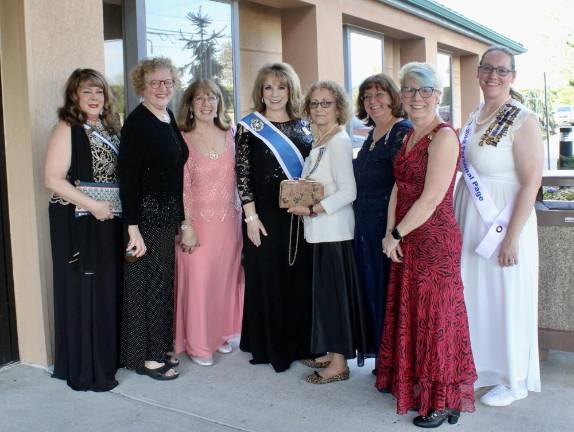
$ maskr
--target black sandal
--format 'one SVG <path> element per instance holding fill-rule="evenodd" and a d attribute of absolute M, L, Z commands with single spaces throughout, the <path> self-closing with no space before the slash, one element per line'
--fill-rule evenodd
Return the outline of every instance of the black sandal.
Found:
<path fill-rule="evenodd" d="M 167 362 L 164 365 L 158 368 L 152 369 L 145 367 L 137 369 L 136 373 L 140 375 L 146 375 L 153 379 L 163 381 L 169 380 L 173 380 L 179 377 L 178 372 L 173 369 Z M 175 374 L 171 375 L 167 375 L 168 370 L 173 370 Z"/>
<path fill-rule="evenodd" d="M 167 354 L 165 356 L 164 363 L 167 364 L 171 367 L 176 367 L 180 365 L 180 363 L 179 359 L 176 358 L 174 354 L 174 356 Z"/>

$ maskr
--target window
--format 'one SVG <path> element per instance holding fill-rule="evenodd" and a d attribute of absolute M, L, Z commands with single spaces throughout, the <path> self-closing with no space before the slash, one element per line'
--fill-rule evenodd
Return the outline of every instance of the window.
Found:
<path fill-rule="evenodd" d="M 183 87 L 177 90 L 171 104 L 172 108 L 177 110 L 183 90 L 196 78 L 211 79 L 218 83 L 222 90 L 228 113 L 236 120 L 234 115 L 236 100 L 234 66 L 234 40 L 238 39 L 233 36 L 236 29 L 236 2 L 208 0 L 164 0 L 160 2 L 156 0 L 145 0 L 146 42 L 148 56 L 164 56 L 170 58 L 181 73 Z"/>
<path fill-rule="evenodd" d="M 122 18 L 122 6 L 120 1 L 107 0 L 103 2 L 104 20 L 104 47 L 105 75 L 114 97 L 113 104 L 114 110 L 119 113 L 122 124 L 126 113 L 125 105 L 124 48 Z"/>
<path fill-rule="evenodd" d="M 443 52 L 437 52 L 437 72 L 443 84 L 443 93 L 441 102 L 439 108 L 439 114 L 444 121 L 452 125 L 452 58 L 451 54 Z"/>
<path fill-rule="evenodd" d="M 355 106 L 359 86 L 364 79 L 374 74 L 381 73 L 383 69 L 383 56 L 384 44 L 383 35 L 354 27 L 346 25 L 344 34 L 345 40 L 345 75 L 346 88 L 352 99 L 353 106 Z M 354 147 L 358 150 L 366 138 L 370 129 L 360 120 L 356 116 L 351 119 L 350 132 Z"/>

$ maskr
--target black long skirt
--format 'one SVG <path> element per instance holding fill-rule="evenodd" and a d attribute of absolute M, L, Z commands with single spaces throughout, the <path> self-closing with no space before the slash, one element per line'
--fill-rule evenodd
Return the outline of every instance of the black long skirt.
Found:
<path fill-rule="evenodd" d="M 125 264 L 124 275 L 124 290 L 123 313 L 121 345 L 121 364 L 130 369 L 140 369 L 144 367 L 146 361 L 164 362 L 165 353 L 173 350 L 174 275 L 175 257 L 175 238 L 177 225 L 171 225 L 160 227 L 140 225 L 139 229 L 147 248 L 146 254 L 135 262 Z"/>
<path fill-rule="evenodd" d="M 293 218 L 292 231 L 290 228 L 291 216 L 283 209 L 275 207 L 258 207 L 258 212 L 269 236 L 261 236 L 261 246 L 255 247 L 246 235 L 245 223 L 243 229 L 244 239 L 243 246 L 245 275 L 246 281 L 240 349 L 252 353 L 252 364 L 270 363 L 276 372 L 281 372 L 287 369 L 294 360 L 311 358 L 310 344 L 311 318 L 311 287 L 312 273 L 310 248 L 303 238 L 303 223 L 300 224 L 297 255 L 294 265 L 289 266 L 289 236 L 292 235 L 292 256 L 297 242 L 297 217 Z"/>
<path fill-rule="evenodd" d="M 359 356 L 359 367 L 363 362 L 363 354 L 373 352 L 371 333 L 364 296 L 360 288 L 358 275 L 354 258 L 353 241 L 348 241 L 317 243 L 313 245 L 313 302 L 311 344 L 311 350 L 316 353 L 330 352 L 344 355 L 348 359 Z"/>
<path fill-rule="evenodd" d="M 98 270 L 93 274 L 84 274 L 79 271 L 78 262 L 69 262 L 74 252 L 72 246 L 71 221 L 73 217 L 74 206 L 51 203 L 49 209 L 53 267 L 54 327 L 55 342 L 54 365 L 53 377 L 66 380 L 68 385 L 75 390 L 107 391 L 115 387 L 118 383 L 114 377 L 118 367 L 119 330 L 119 315 L 121 300 L 122 272 L 122 223 L 116 219 L 97 223 L 97 246 L 99 261 Z"/>

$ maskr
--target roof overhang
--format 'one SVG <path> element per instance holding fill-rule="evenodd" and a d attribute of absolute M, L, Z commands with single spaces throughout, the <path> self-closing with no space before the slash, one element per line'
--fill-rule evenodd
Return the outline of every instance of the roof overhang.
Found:
<path fill-rule="evenodd" d="M 452 10 L 431 0 L 376 0 L 378 1 L 416 16 L 476 40 L 493 45 L 501 45 L 506 47 L 516 54 L 525 53 L 528 49 L 518 42 L 512 40 L 490 29 L 483 25 L 471 20 Z"/>

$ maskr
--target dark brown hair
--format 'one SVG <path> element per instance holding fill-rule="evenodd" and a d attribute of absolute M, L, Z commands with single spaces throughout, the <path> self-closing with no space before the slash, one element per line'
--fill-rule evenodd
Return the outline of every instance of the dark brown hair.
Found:
<path fill-rule="evenodd" d="M 335 108 L 338 112 L 337 121 L 338 125 L 344 125 L 351 119 L 351 113 L 350 102 L 344 89 L 337 83 L 333 81 L 317 81 L 311 85 L 311 86 L 307 92 L 304 101 L 304 113 L 307 118 L 311 120 L 310 111 L 310 103 L 313 92 L 319 89 L 325 89 L 331 92 L 335 100 Z"/>
<path fill-rule="evenodd" d="M 103 90 L 104 96 L 104 103 L 103 110 L 100 116 L 103 126 L 111 133 L 117 133 L 120 128 L 117 114 L 113 112 L 112 103 L 112 96 L 107 82 L 104 76 L 99 72 L 93 69 L 82 69 L 80 68 L 73 71 L 66 83 L 64 94 L 64 105 L 58 109 L 58 118 L 70 125 L 82 125 L 87 121 L 86 114 L 80 109 L 78 93 L 80 86 L 83 84 L 95 86 Z"/>
<path fill-rule="evenodd" d="M 292 119 L 300 118 L 300 113 L 302 97 L 300 82 L 299 78 L 292 66 L 286 63 L 267 63 L 259 70 L 255 80 L 252 92 L 253 110 L 264 114 L 266 107 L 262 100 L 264 83 L 268 76 L 273 76 L 283 83 L 287 85 L 289 92 L 289 99 L 286 106 L 287 115 Z"/>
<path fill-rule="evenodd" d="M 391 99 L 391 107 L 392 115 L 397 118 L 406 117 L 406 114 L 403 109 L 398 86 L 396 84 L 391 77 L 383 73 L 379 73 L 366 78 L 360 85 L 358 95 L 356 101 L 356 116 L 368 126 L 375 126 L 374 121 L 369 116 L 364 106 L 363 99 L 366 91 L 372 88 L 381 90 L 387 93 Z"/>
<path fill-rule="evenodd" d="M 480 59 L 479 66 L 482 65 L 485 56 L 492 52 L 501 52 L 505 54 L 509 57 L 511 66 L 512 73 L 516 73 L 515 58 L 514 54 L 509 48 L 499 45 L 493 45 L 488 48 L 482 55 Z M 510 97 L 522 103 L 524 100 L 522 96 L 518 91 L 511 87 L 510 88 Z"/>
<path fill-rule="evenodd" d="M 214 120 L 214 124 L 220 129 L 224 131 L 229 130 L 231 121 L 225 110 L 225 108 L 222 91 L 214 81 L 206 79 L 197 79 L 191 83 L 182 95 L 180 108 L 178 112 L 177 122 L 181 131 L 188 132 L 195 128 L 195 117 L 189 117 L 192 112 L 193 100 L 196 95 L 201 92 L 208 94 L 212 94 L 217 97 L 218 101 L 217 106 L 217 114 Z"/>

